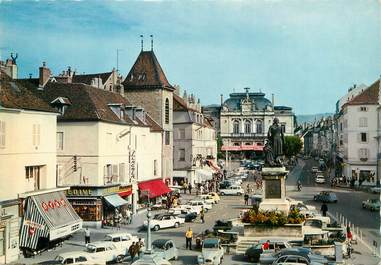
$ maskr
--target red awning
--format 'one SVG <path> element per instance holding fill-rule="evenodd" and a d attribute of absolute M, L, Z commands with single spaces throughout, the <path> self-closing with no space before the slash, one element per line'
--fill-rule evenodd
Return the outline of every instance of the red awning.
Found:
<path fill-rule="evenodd" d="M 223 146 L 221 147 L 221 151 L 255 151 L 263 151 L 263 145 L 259 145 L 255 144 L 257 145 L 251 145 L 233 146 Z"/>
<path fill-rule="evenodd" d="M 132 194 L 132 186 L 129 186 L 125 187 L 120 187 L 119 189 L 119 193 L 118 191 L 119 196 L 124 197 L 126 197 Z"/>
<path fill-rule="evenodd" d="M 138 184 L 139 190 L 143 192 L 143 191 L 148 192 L 149 196 L 149 198 L 154 198 L 170 192 L 171 192 L 171 189 L 170 189 L 164 184 L 162 179 L 155 179 L 157 180 L 152 180 L 139 183 Z"/>

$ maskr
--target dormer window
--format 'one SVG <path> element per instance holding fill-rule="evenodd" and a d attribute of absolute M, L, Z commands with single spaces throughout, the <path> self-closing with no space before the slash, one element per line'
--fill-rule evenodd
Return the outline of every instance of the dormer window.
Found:
<path fill-rule="evenodd" d="M 70 100 L 68 98 L 64 97 L 58 97 L 50 103 L 51 106 L 57 110 L 60 114 L 62 117 L 65 113 L 65 112 L 67 109 L 71 104 Z"/>
<path fill-rule="evenodd" d="M 124 107 L 122 103 L 116 103 L 112 104 L 108 104 L 108 105 L 113 112 L 120 120 L 124 120 L 125 115 L 124 111 Z"/>

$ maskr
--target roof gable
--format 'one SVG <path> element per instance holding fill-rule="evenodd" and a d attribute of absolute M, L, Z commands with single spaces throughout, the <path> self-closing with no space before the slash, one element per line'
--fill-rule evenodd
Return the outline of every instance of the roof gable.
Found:
<path fill-rule="evenodd" d="M 102 80 L 102 84 L 105 84 L 108 79 L 109 79 L 113 72 L 107 72 L 103 73 L 87 74 L 77 75 L 73 75 L 72 79 L 72 83 L 81 83 L 89 85 L 91 85 L 92 80 L 95 78 L 99 78 Z"/>
<path fill-rule="evenodd" d="M 379 101 L 380 81 L 381 80 L 378 80 L 375 82 L 370 86 L 351 100 L 344 105 L 366 105 L 364 104 L 371 105 L 377 105 Z"/>
<path fill-rule="evenodd" d="M 173 90 L 175 89 L 170 85 L 153 51 L 141 51 L 133 66 L 127 76 L 123 84 L 127 88 L 161 88 Z"/>

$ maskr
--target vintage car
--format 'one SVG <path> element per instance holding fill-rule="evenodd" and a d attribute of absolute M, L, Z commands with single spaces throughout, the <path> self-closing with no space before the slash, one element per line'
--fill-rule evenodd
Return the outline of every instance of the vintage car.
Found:
<path fill-rule="evenodd" d="M 215 233 L 220 230 L 220 231 L 224 231 L 231 230 L 233 225 L 232 226 L 232 221 L 218 220 L 215 223 L 214 227 L 213 225 L 213 230 Z"/>
<path fill-rule="evenodd" d="M 362 202 L 362 208 L 365 209 L 369 209 L 371 211 L 379 211 L 380 209 L 380 199 L 369 199 L 367 200 Z"/>
<path fill-rule="evenodd" d="M 152 246 L 154 253 L 155 254 L 166 260 L 170 260 L 172 259 L 177 260 L 178 258 L 178 249 L 177 249 L 173 240 L 167 239 L 157 239 L 152 242 Z"/>
<path fill-rule="evenodd" d="M 47 262 L 45 263 L 50 264 L 105 264 L 107 263 L 103 260 L 98 260 L 91 257 L 88 253 L 81 251 L 72 251 L 74 252 L 70 252 L 62 253 L 56 256 L 56 257 L 53 261 Z"/>
<path fill-rule="evenodd" d="M 217 203 L 221 200 L 220 199 L 219 195 L 215 192 L 211 192 L 207 194 L 209 195 L 214 199 L 215 203 Z"/>
<path fill-rule="evenodd" d="M 113 243 L 117 248 L 117 249 L 121 250 L 121 254 L 128 255 L 128 250 L 130 246 L 131 246 L 133 242 L 138 242 L 139 238 L 139 237 L 131 235 L 130 233 L 126 233 L 122 232 L 120 233 L 114 233 L 105 235 L 104 241 L 113 242 Z M 144 244 L 144 238 L 141 238 L 141 240 Z"/>
<path fill-rule="evenodd" d="M 326 181 L 324 176 L 322 175 L 317 175 L 315 178 L 315 183 L 320 184 L 324 184 Z"/>
<path fill-rule="evenodd" d="M 235 186 L 231 186 L 227 188 L 223 189 L 220 189 L 220 195 L 236 195 L 240 196 L 244 194 L 244 190 L 240 187 L 242 186 L 237 185 Z"/>
<path fill-rule="evenodd" d="M 285 255 L 276 259 L 272 264 L 275 265 L 321 265 L 321 263 L 319 263 L 311 262 L 308 257 L 303 256 L 299 255 Z"/>
<path fill-rule="evenodd" d="M 184 218 L 180 218 L 176 216 L 169 214 L 158 214 L 154 216 L 154 217 L 150 222 L 150 228 L 154 230 L 155 231 L 157 231 L 163 228 L 168 228 L 173 227 L 177 228 L 178 227 L 185 222 Z M 146 229 L 148 226 L 148 222 L 146 221 L 148 220 L 144 221 L 143 225 Z"/>
<path fill-rule="evenodd" d="M 327 202 L 331 203 L 329 202 L 337 203 L 338 200 L 336 194 L 334 192 L 328 191 L 321 191 L 321 192 L 313 196 L 315 201 Z"/>
<path fill-rule="evenodd" d="M 207 211 L 212 209 L 213 205 L 214 204 L 210 203 L 207 201 L 196 199 L 194 199 L 189 201 L 188 200 L 187 205 L 194 206 L 196 206 L 200 208 L 201 211 L 201 207 L 204 207 L 205 212 L 207 212 Z"/>
<path fill-rule="evenodd" d="M 291 248 L 291 246 L 286 239 L 269 239 L 269 248 L 268 250 L 264 250 L 262 249 L 262 245 L 267 241 L 265 240 L 260 240 L 259 243 L 254 245 L 246 250 L 245 255 L 245 256 L 249 261 L 254 262 L 258 262 L 261 254 L 264 253 L 274 253 L 278 248 L 279 250 L 287 248 Z"/>
<path fill-rule="evenodd" d="M 201 194 L 203 195 L 198 195 L 196 198 L 196 200 L 201 200 L 209 204 L 213 204 L 217 203 L 213 197 L 214 196 L 212 196 L 208 194 Z"/>
<path fill-rule="evenodd" d="M 86 245 L 86 252 L 88 256 L 95 260 L 107 262 L 111 262 L 115 261 L 120 262 L 124 259 L 125 255 L 116 247 L 114 243 L 110 242 L 103 241 L 100 241 L 96 242 L 90 243 Z"/>
<path fill-rule="evenodd" d="M 144 254 L 144 255 L 134 262 L 133 261 L 132 265 L 171 265 L 171 263 L 167 260 L 163 259 L 162 257 L 158 256 L 155 254 Z"/>
<path fill-rule="evenodd" d="M 261 265 L 264 264 L 273 264 L 273 262 L 277 260 L 279 257 L 287 255 L 292 255 L 308 257 L 310 261 L 315 262 L 321 263 L 322 264 L 326 264 L 329 262 L 328 261 L 324 256 L 313 254 L 310 248 L 307 248 L 299 247 L 297 248 L 288 248 L 281 250 L 277 252 L 269 253 L 262 253 L 259 260 Z"/>
<path fill-rule="evenodd" d="M 221 264 L 222 260 L 223 260 L 224 250 L 218 238 L 208 238 L 203 241 L 201 253 L 197 258 L 198 262 L 198 264 L 208 264 L 217 265 Z"/>

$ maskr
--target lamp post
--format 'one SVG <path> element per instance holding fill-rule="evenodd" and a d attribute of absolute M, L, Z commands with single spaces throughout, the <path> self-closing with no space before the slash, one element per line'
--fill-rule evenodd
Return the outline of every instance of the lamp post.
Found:
<path fill-rule="evenodd" d="M 147 217 L 147 224 L 148 222 L 147 228 L 148 226 L 147 231 L 147 247 L 145 252 L 147 253 L 145 254 L 151 254 L 152 250 L 151 241 L 151 229 L 150 225 L 151 219 L 152 214 L 151 213 L 150 205 L 148 206 Z"/>

